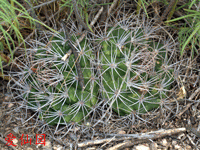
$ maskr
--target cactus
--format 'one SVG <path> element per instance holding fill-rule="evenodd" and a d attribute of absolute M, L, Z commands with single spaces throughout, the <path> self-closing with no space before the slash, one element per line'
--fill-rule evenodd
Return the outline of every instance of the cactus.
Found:
<path fill-rule="evenodd" d="M 91 59 L 92 55 L 90 48 L 88 47 L 88 43 L 85 38 L 81 43 L 77 42 L 77 36 L 73 36 L 71 43 L 79 45 L 75 48 L 82 53 L 78 61 L 81 65 L 85 84 L 85 88 L 83 91 L 79 84 L 77 69 L 75 65 L 74 55 L 72 54 L 64 60 L 63 58 L 70 49 L 68 42 L 64 39 L 64 35 L 62 32 L 59 34 L 52 34 L 52 37 L 48 38 L 48 44 L 40 42 L 38 47 L 34 51 L 29 53 L 34 54 L 33 60 L 27 60 L 27 62 L 31 62 L 31 64 L 25 68 L 24 72 L 27 73 L 22 74 L 19 82 L 15 81 L 20 88 L 18 86 L 18 91 L 20 92 L 20 96 L 27 102 L 27 107 L 32 110 L 38 113 L 39 118 L 45 121 L 50 125 L 61 124 L 65 124 L 72 121 L 77 122 L 84 120 L 88 117 L 91 112 L 92 108 L 96 105 L 97 101 L 98 87 L 93 67 L 91 63 Z"/>
<path fill-rule="evenodd" d="M 26 58 L 29 64 L 22 68 L 23 74 L 16 74 L 21 77 L 16 83 L 14 88 L 19 91 L 21 98 L 27 103 L 26 107 L 38 113 L 39 118 L 46 121 L 49 125 L 64 124 L 71 122 L 80 122 L 87 119 L 101 99 L 98 99 L 98 95 L 107 100 L 107 102 L 118 115 L 124 115 L 129 114 L 135 111 L 139 114 L 148 112 L 159 107 L 161 100 L 166 99 L 170 89 L 170 85 L 173 81 L 172 74 L 173 70 L 168 61 L 168 48 L 169 44 L 161 44 L 161 39 L 149 32 L 156 31 L 145 26 L 136 26 L 132 24 L 125 27 L 119 23 L 117 23 L 107 31 L 106 37 L 93 39 L 102 48 L 96 55 L 92 52 L 93 48 L 88 37 L 84 38 L 81 42 L 77 42 L 79 37 L 72 33 L 71 41 L 66 40 L 63 31 L 58 34 L 52 33 L 47 33 L 47 43 L 39 42 L 36 48 L 29 50 L 30 57 Z M 77 60 L 75 60 L 74 55 L 69 53 L 70 49 L 68 42 L 75 46 L 80 56 L 78 61 L 80 63 L 85 85 L 84 91 L 79 84 L 77 69 L 75 64 Z M 99 71 L 97 67 L 101 67 Z"/>
<path fill-rule="evenodd" d="M 167 53 L 166 46 L 162 45 L 159 40 L 157 43 L 154 38 L 149 36 L 149 37 L 144 35 L 144 28 L 133 28 L 128 30 L 118 25 L 108 30 L 106 38 L 103 39 L 101 43 L 102 48 L 100 56 L 100 60 L 102 64 L 101 79 L 103 83 L 102 86 L 103 95 L 104 97 L 112 107 L 114 111 L 121 115 L 129 114 L 136 110 L 138 114 L 139 113 L 147 113 L 154 108 L 158 107 L 161 100 L 167 98 L 167 91 L 169 91 L 171 82 L 173 82 L 172 72 L 173 70 L 169 67 L 167 68 L 168 64 L 164 63 L 167 58 Z M 138 39 L 137 43 L 135 39 Z"/>

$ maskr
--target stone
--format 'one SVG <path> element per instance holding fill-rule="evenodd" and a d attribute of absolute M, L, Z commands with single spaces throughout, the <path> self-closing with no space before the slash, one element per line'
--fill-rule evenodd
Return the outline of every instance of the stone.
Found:
<path fill-rule="evenodd" d="M 141 145 L 136 146 L 136 150 L 150 150 L 150 147 L 148 145 L 144 144 L 139 144 Z"/>

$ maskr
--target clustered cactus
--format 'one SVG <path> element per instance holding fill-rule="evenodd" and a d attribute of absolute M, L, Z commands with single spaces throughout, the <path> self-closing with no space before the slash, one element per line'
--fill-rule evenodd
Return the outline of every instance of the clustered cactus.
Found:
<path fill-rule="evenodd" d="M 103 99 L 118 115 L 125 115 L 134 112 L 139 113 L 147 113 L 153 109 L 158 108 L 162 100 L 168 97 L 168 92 L 173 79 L 173 69 L 169 64 L 170 44 L 163 42 L 161 38 L 152 33 L 155 29 L 147 29 L 148 27 L 143 24 L 139 26 L 135 26 L 131 24 L 124 26 L 118 22 L 114 26 L 109 28 L 103 36 L 98 36 L 93 33 L 86 37 L 81 41 L 78 40 L 79 36 L 73 32 L 70 32 L 71 37 L 70 41 L 65 38 L 65 34 L 61 31 L 59 34 L 53 33 L 46 33 L 46 38 L 35 42 L 36 46 L 28 51 L 27 61 L 21 63 L 23 67 L 21 73 L 15 76 L 20 76 L 19 80 L 15 82 L 14 88 L 20 93 L 19 97 L 23 99 L 27 108 L 37 112 L 39 117 L 51 125 L 60 124 L 66 124 L 71 121 L 76 122 L 80 122 L 87 119 L 91 113 L 93 113 L 95 109 Z M 80 63 L 85 85 L 84 89 L 80 86 L 80 82 L 75 63 Z M 74 54 L 70 53 L 69 41 L 73 45 L 79 54 L 79 58 L 75 61 Z M 94 44 L 95 42 L 99 50 L 95 51 Z M 47 40 L 46 43 L 41 40 Z"/>

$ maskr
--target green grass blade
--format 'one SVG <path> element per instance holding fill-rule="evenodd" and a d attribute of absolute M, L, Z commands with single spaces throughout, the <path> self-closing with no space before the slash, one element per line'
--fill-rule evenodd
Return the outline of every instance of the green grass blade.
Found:
<path fill-rule="evenodd" d="M 186 46 L 192 38 L 197 32 L 200 28 L 200 24 L 199 22 L 197 26 L 192 33 L 184 44 L 181 51 L 181 55 L 182 55 L 184 50 Z"/>

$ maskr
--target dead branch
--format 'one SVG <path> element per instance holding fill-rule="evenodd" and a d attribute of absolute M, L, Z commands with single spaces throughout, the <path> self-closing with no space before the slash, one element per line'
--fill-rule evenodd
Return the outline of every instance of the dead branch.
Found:
<path fill-rule="evenodd" d="M 92 140 L 80 143 L 78 143 L 78 147 L 83 147 L 90 146 L 94 145 L 101 144 L 113 141 L 117 141 L 132 140 L 142 140 L 155 139 L 163 137 L 168 136 L 182 132 L 185 132 L 186 130 L 186 128 L 178 128 L 174 129 L 170 129 L 168 130 L 162 129 L 157 131 L 153 131 L 145 133 L 133 134 L 110 134 L 106 136 L 112 136 L 112 138 L 108 138 L 99 140 Z M 121 147 L 125 145 L 129 145 L 129 147 L 132 142 L 132 144 L 136 144 L 136 143 L 131 141 L 128 141 L 123 144 L 120 144 L 115 147 Z M 117 137 L 121 137 L 122 138 L 117 138 Z"/>
<path fill-rule="evenodd" d="M 84 29 L 90 32 L 91 31 L 85 23 L 81 17 L 77 7 L 77 3 L 76 0 L 72 0 L 73 4 L 74 11 L 77 19 L 80 24 L 82 25 Z"/>
<path fill-rule="evenodd" d="M 71 50 L 67 52 L 65 56 L 63 57 L 70 56 L 68 55 L 72 53 L 70 52 L 73 52 L 75 57 L 75 61 L 77 62 L 78 58 L 79 58 L 79 54 L 76 52 L 75 48 L 77 46 L 79 41 L 80 42 L 81 42 L 85 36 L 86 34 L 85 32 L 78 40 L 77 45 L 76 43 L 75 47 L 72 45 L 69 41 L 69 44 L 71 48 Z M 80 84 L 83 90 L 85 87 L 83 77 L 80 65 L 81 64 L 77 63 L 76 64 L 77 69 L 79 78 Z M 103 7 L 102 7 L 97 14 L 90 24 L 90 27 L 92 27 L 95 23 L 99 17 L 103 10 Z M 69 37 L 68 31 L 67 33 L 64 25 L 65 24 L 61 24 L 63 27 L 65 31 L 64 30 L 67 39 L 69 39 L 70 35 Z"/>
<path fill-rule="evenodd" d="M 108 11 L 108 16 L 109 16 L 112 10 L 117 4 L 118 0 L 114 0 L 114 1 L 111 6 L 109 10 Z"/>
<path fill-rule="evenodd" d="M 188 103 L 190 104 L 187 104 L 185 108 L 184 107 L 183 111 L 176 115 L 179 119 L 183 113 L 187 110 L 189 109 L 189 108 L 192 104 L 193 103 Z M 189 98 L 190 102 L 197 94 L 198 93 L 200 92 L 200 86 Z"/>

